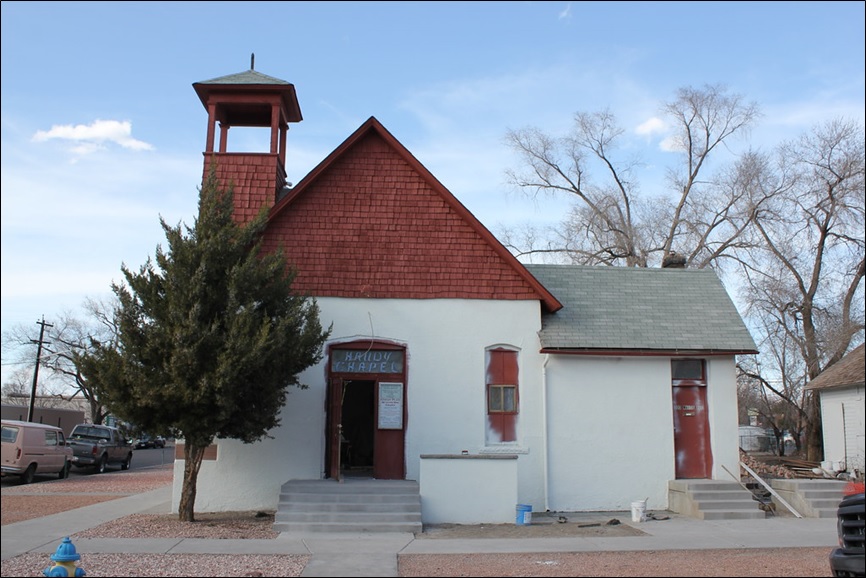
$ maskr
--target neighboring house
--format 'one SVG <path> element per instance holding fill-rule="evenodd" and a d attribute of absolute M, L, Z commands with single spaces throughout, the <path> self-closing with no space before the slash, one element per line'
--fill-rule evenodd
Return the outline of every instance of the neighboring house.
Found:
<path fill-rule="evenodd" d="M 833 365 L 826 369 L 807 385 L 807 389 L 818 391 L 821 406 L 824 454 L 825 461 L 838 462 L 849 472 L 864 473 L 864 456 L 866 452 L 864 417 L 864 375 L 866 368 L 864 361 L 864 344 L 861 344 Z"/>
<path fill-rule="evenodd" d="M 465 476 L 420 477 L 430 459 L 468 454 L 474 463 L 511 460 L 514 480 L 480 477 L 467 487 L 482 488 L 514 483 L 517 500 L 539 511 L 628 510 L 631 501 L 648 498 L 655 509 L 667 507 L 667 482 L 677 478 L 727 479 L 739 467 L 735 355 L 756 353 L 755 345 L 722 284 L 712 270 L 612 268 L 522 264 L 376 119 L 372 116 L 295 186 L 286 185 L 285 160 L 288 123 L 302 120 L 293 85 L 251 70 L 193 85 L 209 115 L 204 174 L 213 166 L 221 183 L 234 183 L 236 219 L 247 222 L 263 205 L 270 209 L 264 246 L 281 249 L 298 271 L 293 288 L 317 299 L 323 326 L 334 325 L 322 362 L 300 374 L 308 389 L 292 391 L 272 437 L 250 446 L 234 440 L 217 440 L 203 464 L 197 485 L 196 511 L 274 509 L 283 483 L 293 479 L 340 479 L 347 476 L 419 480 L 422 488 L 438 482 L 456 505 L 473 498 L 449 486 Z M 225 146 L 230 126 L 271 127 L 269 153 L 230 153 Z M 184 465 L 181 452 L 175 465 L 174 508 L 178 506 Z M 219 150 L 214 148 L 219 124 Z"/>

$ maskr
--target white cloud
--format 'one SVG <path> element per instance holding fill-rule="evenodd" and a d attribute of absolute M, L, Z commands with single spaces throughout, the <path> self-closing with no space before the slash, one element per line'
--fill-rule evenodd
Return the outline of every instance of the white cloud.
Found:
<path fill-rule="evenodd" d="M 569 20 L 571 17 L 571 3 L 568 3 L 563 11 L 558 15 L 558 19 L 561 20 Z"/>
<path fill-rule="evenodd" d="M 685 150 L 680 141 L 673 135 L 669 135 L 660 141 L 659 146 L 660 150 L 667 152 L 681 152 Z"/>
<path fill-rule="evenodd" d="M 635 129 L 636 134 L 641 135 L 651 135 L 657 133 L 663 133 L 666 129 L 664 121 L 656 117 L 653 117 L 638 125 Z"/>
<path fill-rule="evenodd" d="M 53 125 L 49 131 L 37 131 L 31 139 L 35 142 L 42 142 L 53 139 L 69 140 L 77 143 L 72 152 L 80 155 L 89 154 L 104 147 L 104 143 L 114 143 L 124 148 L 137 151 L 154 149 L 151 144 L 132 138 L 132 127 L 130 121 L 97 120 L 89 125 Z"/>

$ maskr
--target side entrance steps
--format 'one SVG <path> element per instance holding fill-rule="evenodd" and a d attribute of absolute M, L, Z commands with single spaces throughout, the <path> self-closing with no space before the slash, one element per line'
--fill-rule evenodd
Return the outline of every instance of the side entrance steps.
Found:
<path fill-rule="evenodd" d="M 842 492 L 846 482 L 841 480 L 827 479 L 773 479 L 769 481 L 771 487 L 804 518 L 835 518 L 837 514 L 837 509 L 842 498 Z M 793 515 L 774 495 L 773 500 L 776 506 L 775 510 L 778 515 Z"/>
<path fill-rule="evenodd" d="M 347 478 L 339 482 L 331 479 L 319 480 L 290 480 L 282 486 L 274 523 L 274 530 L 280 532 L 332 532 L 336 533 L 401 532 L 421 533 L 422 529 L 420 489 L 417 481 L 405 480 L 382 480 Z"/>
<path fill-rule="evenodd" d="M 705 520 L 746 519 L 762 519 L 767 516 L 760 506 L 760 502 L 754 498 L 752 493 L 737 483 L 717 480 L 693 479 L 685 480 L 669 480 L 668 485 L 668 509 L 676 513 Z"/>

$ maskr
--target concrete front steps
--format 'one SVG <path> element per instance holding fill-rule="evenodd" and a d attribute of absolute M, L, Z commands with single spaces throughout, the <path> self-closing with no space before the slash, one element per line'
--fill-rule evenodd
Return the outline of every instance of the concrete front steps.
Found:
<path fill-rule="evenodd" d="M 767 513 L 760 508 L 760 504 L 753 496 L 752 492 L 745 489 L 738 483 L 715 480 L 695 479 L 669 480 L 668 487 L 668 509 L 676 513 L 705 520 L 746 519 L 764 519 Z"/>
<path fill-rule="evenodd" d="M 347 478 L 340 482 L 331 479 L 323 480 L 290 480 L 282 486 L 273 528 L 279 532 L 332 532 L 341 533 L 392 532 L 405 532 L 418 533 L 422 532 L 420 490 L 417 481 L 403 480 L 383 480 Z"/>
<path fill-rule="evenodd" d="M 774 490 L 804 518 L 836 518 L 838 505 L 842 498 L 842 492 L 846 482 L 841 480 L 825 479 L 773 479 L 768 482 Z M 778 515 L 794 515 L 773 495 L 775 510 Z"/>

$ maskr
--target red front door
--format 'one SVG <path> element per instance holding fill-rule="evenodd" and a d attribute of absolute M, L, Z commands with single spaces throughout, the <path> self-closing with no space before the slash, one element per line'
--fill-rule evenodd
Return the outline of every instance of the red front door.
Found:
<path fill-rule="evenodd" d="M 381 381 L 376 383 L 375 408 L 375 450 L 373 468 L 374 477 L 378 479 L 405 479 L 405 429 L 403 425 L 405 416 L 405 385 L 401 382 L 387 382 Z"/>
<path fill-rule="evenodd" d="M 710 433 L 707 406 L 706 386 L 690 385 L 673 385 L 674 438 L 676 479 L 700 479 L 711 478 L 713 459 L 710 442 Z"/>

